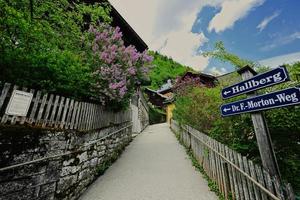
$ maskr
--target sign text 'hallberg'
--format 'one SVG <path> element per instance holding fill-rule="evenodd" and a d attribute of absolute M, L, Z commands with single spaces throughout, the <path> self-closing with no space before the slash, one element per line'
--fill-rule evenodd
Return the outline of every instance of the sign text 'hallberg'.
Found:
<path fill-rule="evenodd" d="M 233 85 L 225 88 L 222 91 L 222 98 L 225 99 L 254 91 L 263 88 L 271 86 L 277 84 L 289 81 L 290 80 L 288 74 L 287 70 L 285 66 L 281 66 L 281 67 L 276 68 L 267 72 L 257 75 L 249 79 Z"/>
<path fill-rule="evenodd" d="M 221 110 L 222 116 L 227 116 L 239 114 L 244 113 L 270 109 L 280 107 L 292 105 L 300 104 L 300 88 L 296 87 L 292 87 L 294 88 L 291 88 L 275 92 L 250 98 L 235 102 L 226 104 L 221 106 L 220 108 Z"/>

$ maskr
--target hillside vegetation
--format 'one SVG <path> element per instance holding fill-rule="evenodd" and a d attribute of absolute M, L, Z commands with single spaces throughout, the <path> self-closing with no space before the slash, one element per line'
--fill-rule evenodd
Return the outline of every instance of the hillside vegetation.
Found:
<path fill-rule="evenodd" d="M 151 54 L 154 58 L 153 63 L 153 67 L 150 73 L 151 84 L 150 88 L 155 89 L 157 89 L 167 82 L 168 79 L 175 79 L 179 76 L 183 75 L 186 71 L 194 71 L 189 67 L 185 66 L 181 64 L 166 56 L 162 55 L 157 52 L 151 52 Z"/>

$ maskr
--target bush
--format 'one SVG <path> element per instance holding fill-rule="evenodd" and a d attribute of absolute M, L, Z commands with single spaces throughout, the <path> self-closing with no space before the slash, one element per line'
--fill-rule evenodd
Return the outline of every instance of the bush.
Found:
<path fill-rule="evenodd" d="M 29 1 L 25 0 L 15 1 L 8 1 L 0 0 L 0 27 L 1 31 L 0 40 L 0 80 L 17 84 L 18 85 L 76 98 L 79 100 L 102 100 L 115 109 L 120 109 L 125 107 L 129 104 L 129 99 L 137 82 L 146 79 L 148 67 L 146 63 L 152 61 L 145 51 L 143 54 L 137 53 L 134 47 L 124 47 L 120 31 L 109 26 L 111 19 L 109 15 L 110 7 L 105 4 L 95 3 L 91 5 L 86 4 L 81 1 L 70 1 L 66 0 L 56 1 L 47 0 L 41 1 L 32 1 L 33 5 L 31 8 Z M 97 27 L 97 31 L 93 34 L 107 34 L 108 37 L 99 39 L 96 35 L 92 35 L 88 30 L 90 26 Z M 103 53 L 107 50 L 108 57 L 116 53 L 116 59 L 112 59 L 110 64 L 105 56 L 99 57 L 98 53 Z M 103 73 L 102 67 L 107 71 L 120 72 L 119 77 L 113 77 L 111 73 L 101 75 L 97 72 Z M 117 52 L 111 51 L 115 44 L 119 48 Z M 133 63 L 132 56 L 138 56 L 138 60 Z M 113 31 L 117 34 L 110 35 Z M 129 66 L 131 61 L 132 66 Z"/>
<path fill-rule="evenodd" d="M 236 97 L 229 100 L 223 101 L 220 95 L 222 85 L 214 88 L 202 88 L 192 87 L 179 91 L 176 95 L 174 118 L 181 123 L 188 124 L 203 132 L 234 149 L 257 162 L 260 162 L 260 158 L 250 114 L 244 114 L 222 118 L 219 108 L 222 104 L 239 100 L 245 98 L 245 96 Z M 292 184 L 296 192 L 300 193 L 300 178 L 298 175 L 300 171 L 300 106 L 285 107 L 287 108 L 273 109 L 265 112 L 268 125 L 270 131 L 278 162 L 283 178 Z M 263 90 L 259 93 L 270 92 L 300 84 L 296 81 L 300 67 L 300 62 L 288 67 L 293 81 L 268 88 Z"/>

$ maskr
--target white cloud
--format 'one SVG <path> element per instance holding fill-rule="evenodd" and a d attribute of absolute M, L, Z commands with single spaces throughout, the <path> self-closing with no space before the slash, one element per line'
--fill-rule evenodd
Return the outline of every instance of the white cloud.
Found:
<path fill-rule="evenodd" d="M 213 31 L 213 30 L 217 33 L 221 32 L 229 28 L 233 27 L 236 21 L 240 20 L 241 19 L 246 16 L 250 12 L 252 8 L 260 5 L 265 1 L 263 0 L 226 0 L 222 2 L 220 6 L 221 8 L 220 12 L 216 14 L 210 22 L 209 24 L 208 31 Z"/>
<path fill-rule="evenodd" d="M 219 68 L 214 67 L 210 69 L 209 72 L 211 74 L 215 76 L 217 76 L 222 75 L 227 73 L 227 71 L 224 67 L 220 68 Z"/>
<path fill-rule="evenodd" d="M 154 31 L 154 27 L 156 23 L 156 18 L 157 12 L 160 2 L 160 0 L 153 0 L 149 1 L 145 0 L 144 1 L 140 0 L 109 0 L 111 3 L 132 27 L 148 45 L 150 44 L 153 38 Z"/>
<path fill-rule="evenodd" d="M 199 34 L 191 32 L 192 27 L 197 18 L 197 14 L 201 10 L 203 6 L 208 5 L 215 6 L 223 0 L 207 0 L 203 1 L 195 0 L 191 0 L 188 2 L 180 0 L 153 0 L 149 1 L 133 0 L 109 0 L 112 4 L 128 22 L 148 45 L 151 50 L 158 50 L 163 54 L 171 57 L 175 60 L 196 70 L 203 70 L 208 64 L 208 58 L 204 58 L 202 55 L 196 54 L 198 48 L 209 40 L 201 33 Z"/>
<path fill-rule="evenodd" d="M 265 18 L 258 24 L 257 29 L 259 29 L 260 32 L 265 29 L 270 22 L 281 14 L 279 13 L 281 12 L 277 11 L 272 14 L 272 15 Z"/>
<path fill-rule="evenodd" d="M 294 52 L 296 53 L 292 53 L 278 56 L 266 59 L 260 61 L 258 62 L 262 65 L 268 66 L 273 68 L 276 67 L 277 67 L 283 64 L 290 64 L 295 62 L 300 61 L 300 52 Z"/>
<path fill-rule="evenodd" d="M 261 51 L 268 51 L 280 46 L 288 44 L 296 40 L 300 39 L 300 32 L 294 32 L 294 33 L 287 36 L 280 36 L 276 38 L 275 37 L 275 41 L 274 39 L 273 42 L 267 44 L 260 48 Z"/>
<path fill-rule="evenodd" d="M 208 66 L 209 59 L 202 56 L 203 55 L 196 54 L 198 48 L 208 41 L 208 40 L 203 33 L 192 33 L 191 30 L 193 25 L 197 19 L 197 15 L 204 6 L 222 7 L 221 13 L 214 17 L 215 18 L 223 17 L 228 18 L 228 14 L 231 21 L 235 21 L 246 15 L 252 7 L 258 4 L 264 0 L 191 0 L 187 1 L 179 0 L 153 0 L 149 1 L 145 0 L 109 0 L 112 4 L 119 12 L 148 45 L 150 50 L 158 50 L 163 54 L 171 57 L 175 60 L 196 70 L 203 70 Z M 232 13 L 228 11 L 228 6 L 233 6 L 236 17 L 231 17 Z M 211 22 L 212 29 L 219 30 L 216 22 Z"/>
<path fill-rule="evenodd" d="M 208 58 L 206 58 L 201 55 L 196 54 L 198 47 L 208 41 L 208 40 L 204 35 L 203 33 L 197 34 L 183 30 L 181 31 L 173 31 L 165 35 L 166 40 L 165 41 L 164 46 L 160 47 L 160 53 L 167 55 L 173 58 L 176 58 L 176 61 L 189 66 L 198 71 L 203 70 L 208 64 Z M 161 40 L 156 42 L 157 45 L 161 44 Z"/>

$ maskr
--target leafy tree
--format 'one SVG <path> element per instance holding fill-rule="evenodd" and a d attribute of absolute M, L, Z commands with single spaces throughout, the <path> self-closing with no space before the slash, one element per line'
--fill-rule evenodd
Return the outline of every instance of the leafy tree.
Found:
<path fill-rule="evenodd" d="M 109 14 L 110 8 L 96 3 L 92 5 L 88 5 L 77 1 L 70 1 L 66 0 L 56 1 L 47 0 L 43 1 L 30 1 L 26 0 L 14 1 L 10 1 L 0 0 L 0 35 L 0 51 L 1 55 L 0 60 L 1 71 L 0 76 L 1 80 L 39 89 L 43 89 L 50 92 L 55 92 L 64 95 L 68 95 L 84 99 L 92 92 L 88 90 L 91 80 L 91 68 L 92 62 L 87 56 L 84 39 L 89 24 L 96 24 L 98 20 L 108 23 L 111 21 Z M 33 3 L 31 7 L 29 1 Z"/>
<path fill-rule="evenodd" d="M 247 65 L 254 67 L 256 67 L 258 64 L 252 61 L 245 59 L 243 59 L 236 55 L 227 51 L 222 41 L 220 41 L 215 43 L 215 48 L 213 51 L 205 52 L 201 55 L 203 55 L 206 57 L 210 57 L 214 58 L 223 62 L 228 62 L 237 68 L 239 68 L 243 67 Z"/>

